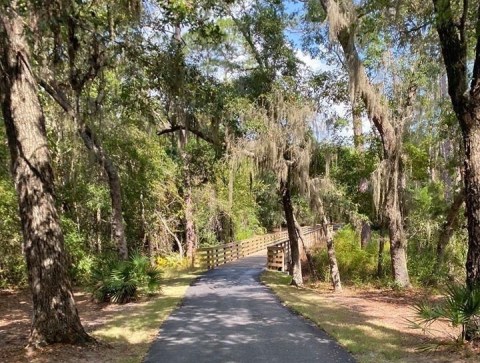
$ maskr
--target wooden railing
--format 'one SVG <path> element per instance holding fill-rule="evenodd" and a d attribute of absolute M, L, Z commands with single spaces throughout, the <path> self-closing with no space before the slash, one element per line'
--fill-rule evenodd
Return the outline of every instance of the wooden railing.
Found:
<path fill-rule="evenodd" d="M 218 266 L 241 258 L 265 249 L 269 246 L 284 244 L 288 245 L 288 231 L 279 232 L 263 235 L 240 241 L 212 247 L 206 247 L 197 249 L 196 255 L 196 259 L 201 266 L 212 269 Z M 314 245 L 320 238 L 320 227 L 302 227 L 304 239 L 305 247 L 308 248 Z"/>

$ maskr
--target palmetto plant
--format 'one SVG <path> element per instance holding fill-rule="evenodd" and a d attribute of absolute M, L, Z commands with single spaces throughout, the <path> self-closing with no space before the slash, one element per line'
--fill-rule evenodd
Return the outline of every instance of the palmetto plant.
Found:
<path fill-rule="evenodd" d="M 153 293 L 159 289 L 161 273 L 157 268 L 151 266 L 148 258 L 136 252 L 128 261 L 112 260 L 108 261 L 95 270 L 93 277 L 93 295 L 96 300 L 101 302 L 126 303 L 136 299 L 139 293 Z"/>
<path fill-rule="evenodd" d="M 471 341 L 478 337 L 480 333 L 480 287 L 478 286 L 471 288 L 465 285 L 452 284 L 447 287 L 445 299 L 442 303 L 435 305 L 425 302 L 418 304 L 414 307 L 417 319 L 414 323 L 415 327 L 427 330 L 434 321 L 445 321 L 449 323 L 454 327 L 461 326 L 461 333 L 457 340 L 460 342 Z"/>

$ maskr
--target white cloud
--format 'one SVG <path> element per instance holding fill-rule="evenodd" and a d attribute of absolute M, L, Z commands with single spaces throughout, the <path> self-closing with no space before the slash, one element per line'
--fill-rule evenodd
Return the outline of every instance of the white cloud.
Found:
<path fill-rule="evenodd" d="M 299 49 L 295 50 L 295 55 L 300 61 L 304 63 L 306 69 L 312 72 L 317 72 L 321 70 L 328 70 L 330 67 L 319 59 L 317 58 L 313 58 L 307 53 Z"/>

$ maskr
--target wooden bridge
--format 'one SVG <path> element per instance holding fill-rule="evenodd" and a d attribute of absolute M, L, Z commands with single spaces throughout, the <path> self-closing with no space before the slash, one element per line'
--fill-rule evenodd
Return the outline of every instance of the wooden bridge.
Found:
<path fill-rule="evenodd" d="M 290 244 L 287 230 L 280 232 L 263 235 L 240 241 L 212 247 L 199 248 L 196 254 L 197 260 L 201 266 L 212 269 L 218 266 L 241 258 L 263 250 L 268 250 L 268 257 L 269 267 L 281 270 L 284 270 L 290 255 Z M 321 226 L 314 227 L 302 227 L 302 231 L 305 249 L 309 249 L 322 243 Z M 300 240 L 301 251 L 302 249 L 302 244 Z"/>

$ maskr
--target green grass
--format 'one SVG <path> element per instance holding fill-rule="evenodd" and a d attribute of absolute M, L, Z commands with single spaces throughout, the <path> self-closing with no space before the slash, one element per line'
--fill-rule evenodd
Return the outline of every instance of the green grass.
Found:
<path fill-rule="evenodd" d="M 267 271 L 262 274 L 261 280 L 275 292 L 282 302 L 294 311 L 311 320 L 333 337 L 343 346 L 352 353 L 357 360 L 362 363 L 381 362 L 452 362 L 452 356 L 443 354 L 439 352 L 423 353 L 417 350 L 421 342 L 419 336 L 414 333 L 410 334 L 393 329 L 386 325 L 381 325 L 366 313 L 353 310 L 347 307 L 335 304 L 334 300 L 321 295 L 318 291 L 307 289 L 299 289 L 289 285 L 291 277 L 281 273 L 271 271 Z M 469 360 L 458 360 L 464 362 Z"/>
<path fill-rule="evenodd" d="M 107 343 L 111 344 L 113 348 L 120 348 L 119 351 L 125 351 L 126 355 L 119 354 L 117 362 L 141 362 L 149 347 L 163 322 L 169 315 L 180 303 L 188 287 L 193 280 L 198 277 L 201 271 L 195 272 L 172 272 L 163 278 L 161 290 L 160 294 L 146 301 L 133 304 L 123 305 L 121 311 L 116 313 L 98 328 L 92 331 L 92 335 L 96 338 Z"/>

